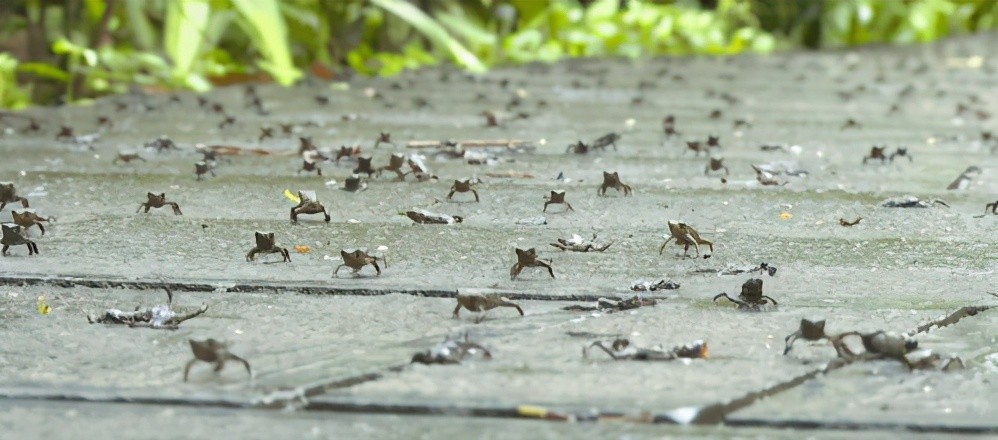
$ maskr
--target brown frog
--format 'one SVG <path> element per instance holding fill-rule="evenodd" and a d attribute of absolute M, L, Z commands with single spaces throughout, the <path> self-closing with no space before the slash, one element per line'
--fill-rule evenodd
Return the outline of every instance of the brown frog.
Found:
<path fill-rule="evenodd" d="M 736 304 L 739 310 L 761 311 L 764 306 L 771 302 L 775 306 L 779 304 L 774 299 L 763 294 L 762 289 L 763 283 L 762 279 L 754 278 L 743 283 L 738 299 L 731 298 L 727 293 L 722 293 L 717 295 L 712 299 L 715 301 L 723 297 Z"/>
<path fill-rule="evenodd" d="M 460 318 L 459 312 L 463 308 L 475 312 L 486 312 L 498 307 L 511 307 L 516 309 L 520 316 L 524 316 L 524 312 L 520 306 L 497 294 L 458 294 L 456 298 L 457 304 L 453 312 L 453 318 Z M 485 319 L 485 313 L 483 313 L 474 321 L 477 323 Z"/>
<path fill-rule="evenodd" d="M 37 245 L 31 240 L 27 238 L 21 226 L 13 223 L 5 223 L 0 226 L 2 230 L 2 236 L 0 236 L 0 244 L 3 244 L 1 255 L 6 256 L 10 247 L 13 246 L 25 245 L 29 251 L 29 255 L 39 254 Z"/>
<path fill-rule="evenodd" d="M 144 212 L 148 214 L 151 208 L 160 208 L 167 205 L 171 206 L 175 215 L 183 215 L 177 202 L 167 201 L 164 193 L 156 194 L 149 192 L 147 195 L 147 201 L 141 204 L 140 205 L 136 212 L 138 212 L 144 208 L 145 208 Z"/>
<path fill-rule="evenodd" d="M 255 234 L 256 246 L 249 251 L 246 256 L 246 261 L 254 261 L 256 254 L 267 254 L 278 253 L 282 255 L 284 262 L 290 262 L 291 261 L 289 252 L 287 248 L 280 247 L 276 245 L 275 234 L 272 232 L 263 232 L 257 231 Z"/>
<path fill-rule="evenodd" d="M 381 269 L 377 261 L 383 261 L 387 268 L 387 263 L 383 257 L 377 257 L 368 255 L 365 251 L 359 249 L 355 250 L 341 250 L 341 256 L 344 263 L 336 267 L 333 275 L 338 277 L 338 272 L 342 267 L 347 267 L 353 270 L 353 274 L 357 274 L 365 266 L 370 265 L 374 267 L 376 271 L 376 276 L 381 276 Z"/>
<path fill-rule="evenodd" d="M 566 201 L 565 196 L 565 191 L 561 190 L 552 190 L 549 196 L 546 196 L 544 206 L 542 212 L 546 212 L 547 207 L 552 204 L 564 204 L 569 211 L 574 211 L 570 203 Z"/>
<path fill-rule="evenodd" d="M 12 210 L 11 212 L 14 223 L 22 227 L 25 233 L 29 230 L 31 226 L 37 225 L 41 231 L 41 235 L 45 235 L 45 229 L 42 222 L 52 222 L 52 217 L 44 218 L 38 215 L 33 209 L 24 208 L 22 209 Z"/>
<path fill-rule="evenodd" d="M 120 151 L 112 162 L 115 165 L 119 163 L 123 163 L 128 164 L 134 161 L 139 161 L 146 162 L 147 160 L 140 156 L 138 153 L 130 151 Z"/>
<path fill-rule="evenodd" d="M 395 172 L 399 181 L 404 180 L 406 173 L 402 172 L 402 168 L 405 164 L 405 158 L 404 154 L 400 153 L 395 153 L 390 156 L 390 160 L 388 165 L 377 168 L 377 175 L 380 176 L 383 170 L 387 170 Z"/>
<path fill-rule="evenodd" d="M 473 187 L 475 183 L 472 179 L 467 179 L 463 180 L 455 180 L 447 196 L 447 200 L 451 200 L 455 193 L 461 193 L 472 192 L 475 198 L 475 202 L 479 202 L 479 196 L 477 192 Z"/>
<path fill-rule="evenodd" d="M 730 174 L 728 168 L 723 163 L 723 158 L 717 157 L 711 157 L 708 163 L 705 168 L 704 173 L 706 175 L 712 172 L 723 170 L 726 176 Z"/>
<path fill-rule="evenodd" d="M 0 211 L 9 203 L 20 203 L 24 209 L 29 207 L 29 203 L 28 199 L 17 195 L 16 188 L 13 182 L 0 182 Z"/>
<path fill-rule="evenodd" d="M 291 208 L 290 217 L 292 223 L 298 223 L 298 216 L 304 214 L 323 214 L 326 222 L 330 222 L 331 218 L 330 214 L 326 211 L 325 207 L 318 201 L 315 191 L 299 191 L 298 194 L 299 202 L 295 207 Z"/>
<path fill-rule="evenodd" d="M 695 249 L 698 257 L 700 256 L 700 245 L 705 244 L 709 246 L 711 253 L 713 253 L 713 243 L 701 237 L 698 231 L 691 226 L 681 222 L 669 220 L 668 224 L 670 236 L 660 247 L 660 255 L 663 253 L 666 245 L 675 238 L 677 245 L 684 246 L 684 256 L 688 255 L 688 250 L 692 245 Z M 706 259 L 710 255 L 705 255 Z"/>
<path fill-rule="evenodd" d="M 547 262 L 538 259 L 535 248 L 524 250 L 517 248 L 515 250 L 517 261 L 512 267 L 510 272 L 511 280 L 515 280 L 516 278 L 523 269 L 529 267 L 541 267 L 547 269 L 551 277 L 554 278 L 553 270 L 550 264 L 550 260 Z"/>
<path fill-rule="evenodd" d="M 618 171 L 611 173 L 604 171 L 603 174 L 603 181 L 598 191 L 598 195 L 605 196 L 607 189 L 612 188 L 618 191 L 623 191 L 625 196 L 631 195 L 632 187 L 621 182 Z"/>
<path fill-rule="evenodd" d="M 228 344 L 210 338 L 203 341 L 189 340 L 192 351 L 195 357 L 185 365 L 183 377 L 184 382 L 188 381 L 189 373 L 194 364 L 200 362 L 204 362 L 214 364 L 213 372 L 219 372 L 223 369 L 226 362 L 231 361 L 242 363 L 251 379 L 253 375 L 249 362 L 244 359 L 228 351 Z"/>
<path fill-rule="evenodd" d="M 305 172 L 316 172 L 318 176 L 322 176 L 322 170 L 320 166 L 321 163 L 330 159 L 319 151 L 310 149 L 302 152 L 303 162 L 302 168 L 298 170 L 298 174 Z"/>
<path fill-rule="evenodd" d="M 868 155 L 864 157 L 862 162 L 865 166 L 869 160 L 880 160 L 882 165 L 887 162 L 888 158 L 885 154 L 887 146 L 872 146 L 870 151 Z"/>

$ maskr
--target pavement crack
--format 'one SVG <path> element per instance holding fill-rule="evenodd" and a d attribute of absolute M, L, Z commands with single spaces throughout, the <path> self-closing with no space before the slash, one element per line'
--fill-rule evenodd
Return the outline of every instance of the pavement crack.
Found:
<path fill-rule="evenodd" d="M 0 279 L 0 285 L 9 286 L 52 286 L 66 288 L 128 289 L 141 290 L 166 289 L 185 292 L 216 292 L 277 294 L 284 293 L 296 293 L 312 295 L 349 296 L 380 296 L 398 294 L 432 298 L 456 298 L 459 293 L 480 292 L 495 293 L 513 300 L 595 302 L 602 298 L 615 295 L 575 294 L 545 294 L 477 288 L 418 289 L 383 287 L 362 288 L 333 286 L 305 283 L 241 282 L 234 283 L 230 280 L 168 281 L 160 279 L 119 279 L 107 277 L 79 277 L 67 275 L 2 275 Z M 666 300 L 668 296 L 646 296 L 645 299 Z"/>

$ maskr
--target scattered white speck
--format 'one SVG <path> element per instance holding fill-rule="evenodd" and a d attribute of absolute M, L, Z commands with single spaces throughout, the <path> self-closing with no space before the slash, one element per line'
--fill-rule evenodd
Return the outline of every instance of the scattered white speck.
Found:
<path fill-rule="evenodd" d="M 944 408 L 943 412 L 947 414 L 948 414 L 952 413 L 952 409 L 950 408 Z"/>
<path fill-rule="evenodd" d="M 242 334 L 245 332 L 241 331 L 243 330 L 238 329 L 234 330 L 234 333 L 237 334 Z"/>
<path fill-rule="evenodd" d="M 388 247 L 384 245 L 381 245 L 377 247 L 378 252 L 379 251 L 384 251 L 388 250 Z"/>
<path fill-rule="evenodd" d="M 543 138 L 538 141 L 539 145 L 543 145 L 542 146 L 547 144 L 547 142 L 545 138 Z"/>
<path fill-rule="evenodd" d="M 668 412 L 667 415 L 678 424 L 688 424 L 694 420 L 699 413 L 699 408 L 695 407 L 683 407 Z"/>
<path fill-rule="evenodd" d="M 931 386 L 926 385 L 926 386 L 923 387 L 923 392 L 928 393 L 932 391 L 933 390 Z"/>
<path fill-rule="evenodd" d="M 100 160 L 98 159 L 100 159 L 100 155 L 98 154 L 94 154 L 94 159 Z"/>
<path fill-rule="evenodd" d="M 337 181 L 334 179 L 328 180 L 330 181 L 325 182 L 325 186 L 330 187 L 337 185 Z"/>
<path fill-rule="evenodd" d="M 625 121 L 625 127 L 629 129 L 633 129 L 634 128 L 636 124 L 636 120 L 634 118 L 630 118 Z"/>
<path fill-rule="evenodd" d="M 173 189 L 178 189 L 181 187 L 178 185 L 172 185 L 168 188 Z"/>
<path fill-rule="evenodd" d="M 358 224 L 361 222 L 355 219 L 350 219 L 346 222 L 353 224 Z"/>

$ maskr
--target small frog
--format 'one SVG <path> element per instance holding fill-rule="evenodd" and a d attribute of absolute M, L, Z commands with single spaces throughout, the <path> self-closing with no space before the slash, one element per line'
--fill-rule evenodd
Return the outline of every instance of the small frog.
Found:
<path fill-rule="evenodd" d="M 825 320 L 815 321 L 811 321 L 807 319 L 801 319 L 800 326 L 796 332 L 789 335 L 785 338 L 785 350 L 783 354 L 786 355 L 791 351 L 793 343 L 798 339 L 803 339 L 809 341 L 816 341 L 829 338 L 825 332 Z"/>
<path fill-rule="evenodd" d="M 605 150 L 607 146 L 612 146 L 615 151 L 617 150 L 616 143 L 618 141 L 621 139 L 621 135 L 618 133 L 612 132 L 604 135 L 594 140 L 590 146 L 591 150 Z"/>
<path fill-rule="evenodd" d="M 396 146 L 392 140 L 390 132 L 380 132 L 375 142 L 374 147 L 375 148 L 379 147 L 382 144 L 388 144 L 394 147 Z"/>
<path fill-rule="evenodd" d="M 880 160 L 883 165 L 888 159 L 885 153 L 887 146 L 872 146 L 870 152 L 867 156 L 863 158 L 863 165 L 867 164 L 868 161 L 873 160 Z"/>
<path fill-rule="evenodd" d="M 383 170 L 387 170 L 395 172 L 399 181 L 404 180 L 406 173 L 402 172 L 402 168 L 405 164 L 405 158 L 404 154 L 400 153 L 395 153 L 390 156 L 390 161 L 388 165 L 377 168 L 377 175 L 380 176 Z"/>
<path fill-rule="evenodd" d="M 561 190 L 552 190 L 549 196 L 546 196 L 544 206 L 542 212 L 546 212 L 547 207 L 551 204 L 564 204 L 569 211 L 574 211 L 570 203 L 565 200 L 565 191 Z"/>
<path fill-rule="evenodd" d="M 905 157 L 909 159 L 909 162 L 913 162 L 913 158 L 908 152 L 907 148 L 903 147 L 899 147 L 889 156 L 889 160 L 892 164 L 896 157 Z"/>
<path fill-rule="evenodd" d="M 668 224 L 670 235 L 668 239 L 660 246 L 660 255 L 663 253 L 666 245 L 675 238 L 677 245 L 684 246 L 684 256 L 688 255 L 688 250 L 692 245 L 695 249 L 697 254 L 696 257 L 700 257 L 700 245 L 705 244 L 709 246 L 711 253 L 713 253 L 713 244 L 712 242 L 702 238 L 697 230 L 689 225 L 678 221 L 670 220 Z M 708 259 L 709 254 L 703 257 Z"/>
<path fill-rule="evenodd" d="M 338 276 L 338 272 L 342 267 L 347 267 L 353 270 L 353 274 L 357 274 L 365 266 L 370 265 L 374 267 L 376 271 L 376 276 L 381 276 L 381 269 L 377 261 L 383 261 L 387 268 L 387 263 L 383 257 L 377 257 L 368 255 L 365 251 L 358 249 L 356 250 L 341 250 L 341 256 L 344 263 L 338 266 L 334 271 L 334 276 Z"/>
<path fill-rule="evenodd" d="M 676 119 L 674 115 L 668 115 L 664 117 L 662 125 L 664 135 L 667 139 L 673 136 L 679 136 L 680 134 L 675 128 Z"/>
<path fill-rule="evenodd" d="M 148 143 L 144 144 L 144 147 L 150 149 L 155 149 L 159 153 L 170 150 L 179 150 L 179 147 L 170 139 L 167 136 L 163 135 Z"/>
<path fill-rule="evenodd" d="M 329 159 L 327 156 L 323 155 L 319 150 L 309 149 L 301 153 L 303 160 L 302 168 L 298 170 L 298 174 L 305 172 L 316 172 L 318 176 L 322 176 L 322 170 L 320 164 Z"/>
<path fill-rule="evenodd" d="M 421 182 L 429 180 L 435 180 L 436 176 L 431 173 L 427 165 L 425 164 L 423 156 L 416 154 L 412 154 L 408 157 L 407 162 L 410 170 L 403 175 L 413 174 L 417 181 Z"/>
<path fill-rule="evenodd" d="M 351 147 L 345 146 L 341 146 L 337 153 L 335 158 L 335 162 L 339 163 L 340 159 L 344 158 L 351 159 L 355 158 L 361 154 L 361 148 L 358 146 Z"/>
<path fill-rule="evenodd" d="M 624 196 L 629 196 L 632 192 L 632 187 L 621 182 L 618 172 L 610 173 L 604 170 L 603 175 L 603 182 L 598 190 L 598 194 L 605 197 L 607 189 L 612 188 L 624 192 Z"/>
<path fill-rule="evenodd" d="M 298 223 L 298 216 L 302 214 L 323 214 L 325 218 L 325 222 L 330 222 L 331 218 L 330 214 L 326 211 L 325 207 L 318 201 L 315 191 L 299 191 L 298 194 L 299 202 L 295 207 L 291 208 L 290 217 L 292 223 Z"/>
<path fill-rule="evenodd" d="M 282 255 L 284 262 L 290 262 L 291 261 L 289 252 L 287 248 L 280 247 L 276 245 L 275 236 L 274 232 L 263 232 L 257 231 L 255 234 L 256 246 L 249 251 L 246 256 L 246 261 L 254 261 L 256 254 L 265 254 L 278 253 Z"/>
<path fill-rule="evenodd" d="M 778 305 L 777 301 L 767 296 L 762 293 L 762 287 L 763 283 L 762 279 L 754 278 L 743 283 L 738 299 L 731 298 L 727 293 L 722 293 L 717 295 L 712 299 L 715 301 L 723 297 L 736 304 L 739 310 L 761 311 L 763 306 L 771 302 L 774 306 Z"/>
<path fill-rule="evenodd" d="M 0 182 L 0 211 L 9 203 L 20 203 L 24 209 L 29 207 L 29 203 L 28 199 L 17 195 L 15 186 L 13 182 Z"/>
<path fill-rule="evenodd" d="M 195 357 L 185 365 L 183 377 L 184 382 L 188 382 L 189 373 L 193 365 L 199 362 L 214 363 L 214 372 L 218 372 L 222 370 L 227 361 L 235 361 L 243 364 L 251 379 L 253 376 L 250 365 L 246 360 L 229 352 L 228 348 L 228 344 L 210 338 L 203 341 L 189 340 L 192 351 Z"/>
<path fill-rule="evenodd" d="M 369 178 L 377 172 L 372 166 L 372 157 L 368 156 L 358 156 L 357 159 L 358 163 L 357 167 L 352 170 L 352 173 L 355 174 L 366 173 L 368 178 Z"/>
<path fill-rule="evenodd" d="M 160 208 L 167 205 L 171 206 L 175 215 L 182 215 L 179 205 L 175 202 L 169 201 L 166 200 L 165 193 L 156 194 L 149 192 L 147 195 L 147 201 L 141 204 L 140 205 L 136 212 L 139 212 L 144 206 L 145 210 L 144 213 L 149 213 L 150 208 Z"/>
<path fill-rule="evenodd" d="M 840 218 L 839 220 L 839 224 L 844 227 L 849 227 L 854 226 L 860 223 L 863 219 L 863 217 L 859 217 L 852 221 L 849 221 L 844 218 Z"/>
<path fill-rule="evenodd" d="M 570 144 L 566 149 L 566 153 L 582 154 L 586 154 L 591 150 L 590 146 L 586 144 L 579 140 L 576 144 Z"/>
<path fill-rule="evenodd" d="M 858 129 L 862 128 L 862 124 L 857 120 L 853 118 L 848 118 L 843 124 L 840 129 L 842 130 L 851 129 Z"/>
<path fill-rule="evenodd" d="M 535 248 L 524 250 L 516 247 L 515 251 L 517 258 L 517 262 L 512 267 L 510 272 L 511 280 L 515 280 L 523 268 L 532 267 L 539 267 L 546 268 L 552 278 L 555 278 L 552 268 L 550 264 L 550 260 L 547 262 L 538 259 Z"/>
<path fill-rule="evenodd" d="M 344 180 L 344 185 L 343 190 L 351 192 L 356 192 L 365 190 L 367 187 L 367 183 L 363 181 L 361 177 L 357 174 L 354 174 Z"/>
<path fill-rule="evenodd" d="M 42 222 L 52 222 L 52 217 L 44 218 L 38 215 L 33 209 L 25 208 L 13 210 L 11 212 L 14 223 L 24 228 L 25 234 L 31 226 L 37 225 L 41 231 L 41 235 L 45 235 L 45 229 Z"/>
<path fill-rule="evenodd" d="M 458 193 L 472 192 L 475 198 L 475 202 L 479 202 L 479 196 L 477 192 L 473 187 L 476 182 L 472 179 L 467 179 L 463 180 L 455 180 L 447 196 L 447 200 L 451 200 L 456 191 Z"/>
<path fill-rule="evenodd" d="M 0 227 L 2 231 L 2 237 L 0 237 L 0 244 L 3 244 L 1 255 L 6 256 L 10 247 L 13 246 L 25 245 L 29 251 L 29 255 L 39 254 L 37 245 L 31 240 L 27 238 L 21 226 L 13 223 L 3 223 Z"/>
<path fill-rule="evenodd" d="M 709 148 L 705 144 L 700 141 L 687 141 L 686 144 L 688 150 L 694 152 L 695 156 L 699 157 L 701 152 L 709 154 Z"/>
<path fill-rule="evenodd" d="M 786 185 L 788 182 L 787 181 L 781 182 L 777 179 L 775 174 L 758 166 L 753 164 L 751 166 L 756 173 L 756 178 L 759 183 L 764 186 L 777 186 Z"/>
<path fill-rule="evenodd" d="M 510 307 L 514 308 L 519 312 L 520 316 L 524 316 L 524 312 L 520 306 L 497 294 L 458 294 L 456 298 L 457 304 L 453 312 L 453 318 L 460 318 L 459 312 L 463 308 L 475 312 L 486 312 L 498 307 Z M 478 323 L 485 319 L 485 313 L 483 313 L 474 321 Z"/>
<path fill-rule="evenodd" d="M 127 164 L 133 161 L 141 161 L 146 162 L 147 160 L 142 157 L 137 153 L 133 151 L 119 151 L 116 157 L 112 162 L 113 166 L 119 163 L 123 163 Z"/>
<path fill-rule="evenodd" d="M 206 162 L 208 161 L 200 161 L 195 163 L 195 170 L 196 180 L 199 181 L 203 180 L 203 175 L 209 174 L 213 177 L 217 177 L 214 171 L 214 161 Z"/>
<path fill-rule="evenodd" d="M 719 157 L 711 157 L 708 164 L 706 166 L 703 174 L 708 176 L 709 172 L 723 170 L 726 176 L 730 174 L 728 168 L 723 163 L 723 158 Z"/>

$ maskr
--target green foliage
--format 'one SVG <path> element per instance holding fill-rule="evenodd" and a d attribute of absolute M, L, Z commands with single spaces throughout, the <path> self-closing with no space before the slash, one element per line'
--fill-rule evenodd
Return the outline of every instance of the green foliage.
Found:
<path fill-rule="evenodd" d="M 16 81 L 15 72 L 18 66 L 18 62 L 14 57 L 7 53 L 0 53 L 0 108 L 11 108 L 15 109 L 25 107 L 30 103 L 29 97 L 25 90 L 19 87 Z"/>
<path fill-rule="evenodd" d="M 930 41 L 947 35 L 998 28 L 998 1 L 982 0 L 715 0 L 716 7 L 704 9 L 697 0 L 382 0 L 82 0 L 62 2 L 23 0 L 0 3 L 0 42 L 27 36 L 28 49 L 42 47 L 19 60 L 8 54 L 0 55 L 0 107 L 22 106 L 29 91 L 14 80 L 33 85 L 34 99 L 43 103 L 59 95 L 68 101 L 122 91 L 135 84 L 146 88 L 208 90 L 215 84 L 252 80 L 264 75 L 285 86 L 296 82 L 306 70 L 325 76 L 345 66 L 364 74 L 388 75 L 446 60 L 475 73 L 495 65 L 554 61 L 567 57 L 638 57 L 654 55 L 726 55 L 747 52 L 767 53 L 785 47 L 834 47 L 878 43 L 913 43 Z"/>

